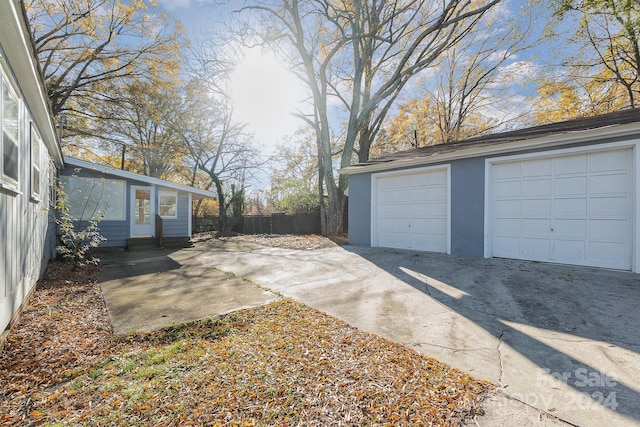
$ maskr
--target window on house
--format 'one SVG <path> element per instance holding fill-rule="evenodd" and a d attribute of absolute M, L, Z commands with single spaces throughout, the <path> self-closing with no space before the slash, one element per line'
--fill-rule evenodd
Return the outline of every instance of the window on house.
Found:
<path fill-rule="evenodd" d="M 55 207 L 56 201 L 57 176 L 57 170 L 53 160 L 50 160 L 49 165 L 49 207 Z"/>
<path fill-rule="evenodd" d="M 37 131 L 33 122 L 32 122 L 30 127 L 31 147 L 31 198 L 38 201 L 40 200 L 40 159 L 41 139 Z"/>
<path fill-rule="evenodd" d="M 159 213 L 161 217 L 166 218 L 177 218 L 177 191 L 160 190 L 159 195 Z"/>
<path fill-rule="evenodd" d="M 77 220 L 85 220 L 101 218 L 103 220 L 125 220 L 125 182 L 120 180 L 115 180 L 99 178 L 94 178 L 70 176 L 61 177 L 63 184 L 63 190 L 66 195 L 71 216 Z"/>
<path fill-rule="evenodd" d="M 2 162 L 0 166 L 0 177 L 2 182 L 8 184 L 13 187 L 17 187 L 19 172 L 19 101 L 17 96 L 13 91 L 4 75 L 0 75 L 0 83 L 2 95 L 0 102 L 1 106 L 0 111 L 0 120 L 2 128 L 2 142 L 1 146 L 2 156 Z"/>

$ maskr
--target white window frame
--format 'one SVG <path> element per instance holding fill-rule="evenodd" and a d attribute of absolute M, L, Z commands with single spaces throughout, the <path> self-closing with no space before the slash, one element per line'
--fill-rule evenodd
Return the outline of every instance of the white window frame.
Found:
<path fill-rule="evenodd" d="M 56 204 L 58 182 L 57 171 L 54 161 L 50 158 L 49 165 L 49 206 L 54 209 Z"/>
<path fill-rule="evenodd" d="M 42 142 L 41 138 L 33 122 L 30 122 L 30 137 L 31 159 L 30 181 L 31 195 L 31 200 L 38 203 L 41 199 L 42 190 L 41 185 L 42 180 L 41 169 L 41 162 Z"/>
<path fill-rule="evenodd" d="M 20 159 L 21 145 L 20 143 L 22 134 L 21 130 L 22 116 L 21 99 L 17 92 L 14 88 L 3 68 L 0 65 L 0 160 L 0 188 L 6 189 L 16 194 L 20 194 L 19 190 L 20 170 Z M 18 134 L 15 142 L 17 153 L 17 175 L 15 179 L 5 174 L 4 166 L 4 131 L 3 127 L 4 123 L 4 108 L 3 106 L 4 98 L 3 94 L 5 86 L 10 95 L 14 97 L 18 105 L 17 130 Z"/>
<path fill-rule="evenodd" d="M 178 192 L 175 190 L 166 190 L 160 189 L 158 196 L 158 213 L 162 219 L 177 219 L 178 205 Z M 175 197 L 175 211 L 174 215 L 162 215 L 162 206 L 171 206 L 169 205 L 162 205 L 161 202 L 163 197 Z"/>

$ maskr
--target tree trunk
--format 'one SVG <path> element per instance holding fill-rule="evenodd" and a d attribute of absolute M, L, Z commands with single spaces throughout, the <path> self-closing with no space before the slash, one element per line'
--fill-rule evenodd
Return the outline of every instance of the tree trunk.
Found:
<path fill-rule="evenodd" d="M 216 187 L 218 198 L 219 209 L 218 220 L 218 232 L 221 233 L 227 231 L 226 208 L 226 203 L 221 181 L 218 178 L 215 174 L 210 174 L 211 177 Z"/>

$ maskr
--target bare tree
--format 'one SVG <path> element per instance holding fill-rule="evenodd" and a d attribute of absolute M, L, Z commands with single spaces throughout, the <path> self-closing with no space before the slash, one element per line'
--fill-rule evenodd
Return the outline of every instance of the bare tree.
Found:
<path fill-rule="evenodd" d="M 185 90 L 180 111 L 170 122 L 170 126 L 179 137 L 187 153 L 191 166 L 192 178 L 195 182 L 198 171 L 204 172 L 209 179 L 206 188 L 215 187 L 219 205 L 219 228 L 222 232 L 228 229 L 227 218 L 227 210 L 234 201 L 233 195 L 244 190 L 246 181 L 263 163 L 254 145 L 252 136 L 246 133 L 243 126 L 234 122 L 232 118 L 232 111 L 228 99 L 218 97 L 210 91 L 207 83 L 195 77 L 190 81 Z"/>
<path fill-rule="evenodd" d="M 347 2 L 323 0 L 304 1 L 293 0 L 259 1 L 240 9 L 259 13 L 265 19 L 258 25 L 254 22 L 243 29 L 248 41 L 258 40 L 271 46 L 289 59 L 294 70 L 308 87 L 313 105 L 312 113 L 298 115 L 315 130 L 318 151 L 320 184 L 319 193 L 322 198 L 326 188 L 328 204 L 322 216 L 327 219 L 322 231 L 328 234 L 342 234 L 342 217 L 347 176 L 335 177 L 333 161 L 332 140 L 335 130 L 333 104 L 336 99 L 344 112 L 343 118 L 346 122 L 346 130 L 341 138 L 339 168 L 350 165 L 356 153 L 360 161 L 368 160 L 370 148 L 391 106 L 409 81 L 417 74 L 433 64 L 442 53 L 462 39 L 474 26 L 479 18 L 501 0 L 448 0 L 438 4 L 427 0 L 358 0 Z"/>
<path fill-rule="evenodd" d="M 517 86 L 519 68 L 527 69 L 527 64 L 513 60 L 536 43 L 529 41 L 534 18 L 533 9 L 524 9 L 519 17 L 498 8 L 484 16 L 464 38 L 442 54 L 437 64 L 432 67 L 428 76 L 419 79 L 407 101 L 400 105 L 392 120 L 385 125 L 385 132 L 381 133 L 374 147 L 376 155 L 413 147 L 451 142 L 488 133 L 499 127 L 503 128 L 520 119 L 522 115 L 516 112 L 521 107 L 521 103 L 513 100 L 511 94 Z"/>
<path fill-rule="evenodd" d="M 566 28 L 567 23 L 573 22 L 578 24 L 572 28 L 573 32 L 568 42 L 576 48 L 564 49 L 565 57 L 563 64 L 568 67 L 569 75 L 576 83 L 574 87 L 579 91 L 581 87 L 590 87 L 585 96 L 589 96 L 590 92 L 596 92 L 597 103 L 591 102 L 599 112 L 610 106 L 617 109 L 624 107 L 637 108 L 640 98 L 640 2 L 631 0 L 554 0 L 556 15 L 561 21 L 550 22 L 552 26 Z M 550 31 L 551 35 L 557 37 L 553 32 L 555 28 L 551 27 Z M 624 105 L 620 105 L 620 99 L 624 100 Z"/>

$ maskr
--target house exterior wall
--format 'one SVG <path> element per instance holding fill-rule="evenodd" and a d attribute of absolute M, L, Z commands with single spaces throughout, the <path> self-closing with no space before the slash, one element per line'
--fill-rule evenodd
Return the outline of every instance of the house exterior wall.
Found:
<path fill-rule="evenodd" d="M 371 246 L 371 203 L 372 199 L 371 190 L 371 174 L 358 174 L 349 176 L 349 206 L 348 215 L 349 233 L 348 231 L 349 244 L 357 246 Z"/>
<path fill-rule="evenodd" d="M 62 158 L 49 111 L 30 46 L 23 41 L 29 40 L 19 2 L 2 2 L 0 13 L 0 85 L 8 87 L 17 102 L 17 121 L 10 117 L 0 117 L 0 125 L 12 127 L 17 124 L 17 146 L 14 152 L 4 153 L 5 145 L 0 146 L 0 161 L 15 161 L 17 165 L 17 178 L 14 182 L 0 172 L 0 242 L 2 246 L 0 253 L 0 332 L 4 331 L 19 312 L 44 271 L 50 259 L 55 257 L 56 240 L 54 222 L 51 183 L 62 163 Z M 7 114 L 3 105 L 4 97 L 0 96 L 0 115 Z M 0 139 L 5 137 L 0 130 Z"/>
<path fill-rule="evenodd" d="M 128 245 L 127 240 L 131 235 L 131 186 L 137 186 L 154 187 L 155 197 L 155 213 L 158 214 L 158 208 L 159 194 L 161 190 L 168 190 L 166 188 L 139 181 L 116 176 L 92 170 L 78 168 L 67 165 L 62 172 L 62 176 L 72 176 L 90 178 L 102 178 L 116 180 L 125 182 L 125 216 L 124 220 L 109 220 L 103 219 L 97 224 L 101 235 L 107 239 L 99 245 L 102 247 L 125 247 Z M 189 226 L 191 207 L 189 193 L 182 191 L 177 191 L 177 218 L 163 218 L 163 237 L 182 237 L 189 236 L 190 231 Z M 86 226 L 86 222 L 78 222 L 77 227 Z"/>
<path fill-rule="evenodd" d="M 451 254 L 460 256 L 481 257 L 485 256 L 485 189 L 486 159 L 498 159 L 516 155 L 549 152 L 571 148 L 585 148 L 634 140 L 640 136 L 635 135 L 622 138 L 610 138 L 584 144 L 559 144 L 552 148 L 517 150 L 493 156 L 479 156 L 453 160 L 446 163 L 451 165 Z M 367 172 L 349 175 L 349 197 L 350 201 L 349 212 L 349 242 L 354 245 L 371 246 L 372 175 L 382 172 Z M 411 170 L 425 166 L 416 166 L 411 168 L 397 168 L 388 170 Z M 640 198 L 640 188 L 635 187 L 635 199 Z M 636 183 L 640 181 L 637 165 L 635 165 Z M 636 231 L 638 228 L 638 223 L 636 218 Z M 435 162 L 430 166 L 439 164 Z"/>
<path fill-rule="evenodd" d="M 485 168 L 484 158 L 462 159 L 451 163 L 451 253 L 463 256 L 482 257 L 484 252 L 484 180 Z"/>
<path fill-rule="evenodd" d="M 130 224 L 130 217 L 129 213 L 130 209 L 130 186 L 144 184 L 135 182 L 128 182 L 124 179 L 89 170 L 77 168 L 67 165 L 61 172 L 61 176 L 74 176 L 88 178 L 104 178 L 113 179 L 126 182 L 125 187 L 125 200 L 124 204 L 125 214 L 124 220 L 101 220 L 98 224 L 100 234 L 107 239 L 99 245 L 102 247 L 126 247 L 129 236 Z M 74 225 L 78 228 L 87 227 L 87 222 L 83 221 L 79 221 Z"/>
<path fill-rule="evenodd" d="M 191 206 L 188 193 L 178 192 L 177 207 L 177 218 L 163 219 L 163 237 L 181 237 L 188 236 L 190 231 L 189 228 L 189 221 Z"/>

